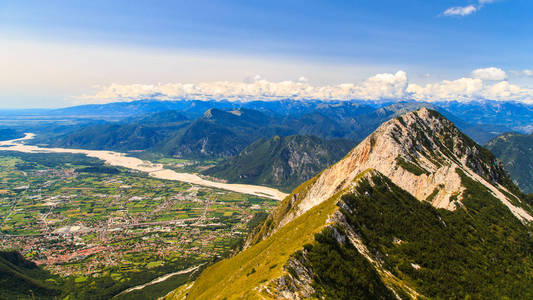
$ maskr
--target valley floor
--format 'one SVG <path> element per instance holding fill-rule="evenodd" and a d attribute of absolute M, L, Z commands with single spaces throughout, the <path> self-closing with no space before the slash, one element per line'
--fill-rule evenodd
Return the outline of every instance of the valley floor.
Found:
<path fill-rule="evenodd" d="M 0 251 L 14 250 L 19 252 L 27 259 L 35 262 L 54 275 L 45 282 L 50 286 L 57 286 L 64 297 L 68 295 L 76 299 L 87 299 L 88 294 L 101 299 L 108 298 L 132 287 L 145 286 L 121 295 L 119 299 L 153 299 L 163 295 L 188 280 L 193 271 L 185 273 L 179 272 L 226 255 L 245 237 L 248 230 L 247 223 L 258 213 L 265 214 L 277 204 L 277 200 L 189 183 L 159 179 L 137 170 L 111 166 L 82 152 L 75 154 L 61 152 L 55 153 L 36 151 L 0 151 Z M 22 145 L 11 142 L 12 146 L 0 147 L 0 150 L 13 150 Z M 2 295 L 4 286 L 0 286 L 0 299 Z"/>
<path fill-rule="evenodd" d="M 118 166 L 149 173 L 150 176 L 161 179 L 169 180 L 173 180 L 231 191 L 279 200 L 284 198 L 288 195 L 272 188 L 261 186 L 241 184 L 231 184 L 207 180 L 195 174 L 185 173 L 179 173 L 173 170 L 163 168 L 162 164 L 156 164 L 133 157 L 126 156 L 122 153 L 110 151 L 77 149 L 57 148 L 45 148 L 32 145 L 26 145 L 21 142 L 32 139 L 35 135 L 31 133 L 26 133 L 25 137 L 18 139 L 0 142 L 0 150 L 16 151 L 28 153 L 64 153 L 83 154 L 100 159 L 113 166 Z"/>

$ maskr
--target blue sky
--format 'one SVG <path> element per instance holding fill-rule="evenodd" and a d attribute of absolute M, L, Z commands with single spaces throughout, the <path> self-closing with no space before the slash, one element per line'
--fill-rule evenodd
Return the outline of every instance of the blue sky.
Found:
<path fill-rule="evenodd" d="M 422 86 L 471 76 L 472 70 L 493 67 L 506 72 L 505 80 L 526 90 L 532 86 L 532 78 L 527 71 L 533 69 L 533 23 L 531 16 L 533 1 L 522 0 L 380 1 L 170 1 L 0 1 L 0 42 L 3 65 L 0 80 L 0 107 L 62 106 L 90 99 L 81 95 L 96 95 L 98 91 L 112 85 L 190 83 L 225 81 L 239 82 L 259 74 L 269 82 L 292 81 L 304 76 L 306 84 L 317 86 L 363 82 L 378 73 L 396 74 L 400 70 L 408 73 L 408 81 Z"/>

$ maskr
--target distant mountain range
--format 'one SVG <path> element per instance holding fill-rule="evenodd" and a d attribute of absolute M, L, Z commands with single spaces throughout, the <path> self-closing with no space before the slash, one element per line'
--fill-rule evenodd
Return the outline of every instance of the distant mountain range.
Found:
<path fill-rule="evenodd" d="M 166 299 L 308 299 L 401 299 L 428 298 L 531 299 L 533 295 L 533 278 L 529 275 L 533 267 L 533 238 L 530 225 L 533 220 L 533 208 L 492 153 L 478 145 L 438 112 L 423 108 L 394 118 L 384 123 L 350 152 L 346 157 L 295 189 L 248 238 L 244 250 L 205 269 L 195 282 L 185 285 L 168 295 Z"/>
<path fill-rule="evenodd" d="M 525 133 L 529 133 L 533 132 L 533 105 L 517 102 L 495 101 L 461 102 L 451 101 L 449 102 L 435 102 L 434 105 L 445 109 L 457 117 L 472 124 L 477 124 L 492 125 L 492 128 L 487 128 L 488 131 L 492 131 L 501 132 L 501 128 L 508 128 L 514 131 Z"/>
<path fill-rule="evenodd" d="M 299 100 L 253 101 L 242 102 L 237 101 L 209 100 L 211 101 L 178 99 L 173 101 L 166 101 L 146 99 L 128 102 L 117 102 L 105 104 L 92 104 L 53 109 L 0 111 L 0 115 L 43 115 L 80 116 L 100 116 L 113 115 L 132 116 L 170 110 L 176 110 L 184 112 L 193 118 L 197 118 L 210 108 L 215 108 L 223 110 L 231 110 L 239 108 L 244 108 L 262 111 L 268 114 L 283 115 L 305 114 L 314 111 L 320 106 L 333 104 L 342 106 L 348 103 L 356 106 L 372 108 L 378 108 L 401 102 L 393 101 L 384 101 L 378 102 L 354 100 L 348 101 Z M 507 121 L 514 125 L 503 124 L 514 127 L 517 121 L 510 118 L 512 114 L 519 115 L 520 122 L 531 116 L 532 105 L 521 102 L 505 101 L 479 100 L 466 102 L 454 101 L 441 101 L 431 102 L 434 106 L 442 107 L 461 118 L 474 120 L 478 123 L 486 123 L 501 124 Z M 524 121 L 525 125 L 530 124 Z"/>
<path fill-rule="evenodd" d="M 282 136 L 295 135 L 312 135 L 325 139 L 333 139 L 340 138 L 359 143 L 382 123 L 406 112 L 425 107 L 437 110 L 456 123 L 458 127 L 479 143 L 484 144 L 501 133 L 511 131 L 511 128 L 527 128 L 524 120 L 533 119 L 533 107 L 519 103 L 509 103 L 499 108 L 497 102 L 470 103 L 468 111 L 463 105 L 446 103 L 446 108 L 432 104 L 415 102 L 403 102 L 386 105 L 371 104 L 353 101 L 335 102 L 286 100 L 267 102 L 262 101 L 248 102 L 211 101 L 140 101 L 99 105 L 88 105 L 51 111 L 50 114 L 89 115 L 93 114 L 108 115 L 118 114 L 125 117 L 119 122 L 99 122 L 94 125 L 84 124 L 61 128 L 57 130 L 43 130 L 36 142 L 54 146 L 125 151 L 136 150 L 144 150 L 170 156 L 197 158 L 230 157 L 236 155 L 253 142 L 261 138 L 270 138 L 276 135 Z M 508 127 L 500 124 L 498 116 L 510 114 L 514 111 L 520 111 L 520 116 L 504 122 Z M 482 107 L 487 116 L 477 115 L 475 107 Z M 496 123 L 485 124 L 485 120 Z"/>
<path fill-rule="evenodd" d="M 182 128 L 189 125 L 190 121 L 178 112 L 174 111 L 164 111 L 137 118 L 133 118 L 127 122 L 115 123 L 102 123 L 95 125 L 89 125 L 63 133 L 61 130 L 58 134 L 53 134 L 46 136 L 37 140 L 40 144 L 44 142 L 52 146 L 58 146 L 70 148 L 102 149 L 124 151 L 147 149 L 171 138 Z"/>
<path fill-rule="evenodd" d="M 481 101 L 477 102 L 440 102 L 428 103 L 414 102 L 374 103 L 359 101 L 296 101 L 292 100 L 239 102 L 186 100 L 174 101 L 143 100 L 99 105 L 87 105 L 47 111 L 35 111 L 29 120 L 51 118 L 48 122 L 36 123 L 29 127 L 22 126 L 0 130 L 0 139 L 19 138 L 26 129 L 38 133 L 33 143 L 59 147 L 112 150 L 125 152 L 139 150 L 166 156 L 200 159 L 225 158 L 225 162 L 207 172 L 234 182 L 265 184 L 288 190 L 301 183 L 339 157 L 338 155 L 346 151 L 341 145 L 356 144 L 373 132 L 382 123 L 414 110 L 424 107 L 438 111 L 452 122 L 463 132 L 481 144 L 485 144 L 499 135 L 514 130 L 525 132 L 532 130 L 533 106 L 516 102 Z M 527 149 L 517 146 L 504 147 L 502 141 L 514 141 L 519 139 L 499 139 L 498 148 L 491 148 L 495 141 L 488 145 L 504 163 L 524 191 L 531 192 L 529 168 L 519 167 L 527 162 Z M 316 165 L 308 164 L 305 170 L 296 171 L 288 167 L 291 155 L 282 155 L 284 151 L 275 148 L 271 139 L 277 135 L 286 143 L 285 137 L 294 135 L 313 136 L 319 139 L 293 139 L 289 142 L 295 154 L 297 149 L 309 154 L 311 141 L 319 141 L 315 146 L 328 152 L 321 156 L 309 157 Z M 67 118 L 58 125 L 54 125 L 53 118 Z M 336 149 L 325 145 L 335 144 L 343 140 Z M 275 173 L 272 167 L 275 163 L 279 168 Z"/>
<path fill-rule="evenodd" d="M 486 147 L 496 155 L 504 164 L 506 168 L 522 190 L 527 193 L 533 193 L 533 134 L 525 135 L 526 134 L 508 133 L 497 137 L 489 142 Z"/>
<path fill-rule="evenodd" d="M 242 108 L 257 110 L 269 115 L 285 116 L 294 115 L 301 115 L 317 111 L 324 113 L 323 109 L 331 111 L 333 107 L 337 107 L 337 113 L 348 109 L 341 114 L 345 115 L 355 110 L 359 113 L 368 113 L 375 109 L 403 102 L 375 102 L 354 100 L 350 101 L 288 100 L 274 101 L 252 101 L 248 102 L 232 101 L 221 101 L 181 100 L 171 101 L 143 100 L 128 102 L 120 102 L 105 104 L 95 104 L 76 106 L 58 109 L 46 110 L 20 111 L 19 114 L 44 115 L 70 117 L 106 119 L 108 117 L 115 119 L 120 115 L 124 118 L 146 114 L 171 110 L 180 111 L 190 119 L 198 118 L 207 110 L 213 108 L 227 111 Z M 533 105 L 520 102 L 502 101 L 492 101 L 486 100 L 468 102 L 450 101 L 430 102 L 439 111 L 443 109 L 461 119 L 473 124 L 489 124 L 503 126 L 515 131 L 533 132 L 531 121 L 533 117 Z M 410 102 L 415 104 L 420 102 Z"/>

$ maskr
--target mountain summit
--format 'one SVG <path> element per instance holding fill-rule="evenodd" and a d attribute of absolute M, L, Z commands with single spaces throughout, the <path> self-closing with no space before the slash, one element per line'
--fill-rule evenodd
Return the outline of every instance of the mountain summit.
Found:
<path fill-rule="evenodd" d="M 435 111 L 422 108 L 386 122 L 356 147 L 343 159 L 295 189 L 250 236 L 243 251 L 206 269 L 193 284 L 183 286 L 169 296 L 180 299 L 257 299 L 304 299 L 308 298 L 359 299 L 408 299 L 421 297 L 438 298 L 499 298 L 528 299 L 533 296 L 533 279 L 528 275 L 533 268 L 533 239 L 531 232 L 532 210 L 495 157 L 459 131 L 451 122 Z"/>

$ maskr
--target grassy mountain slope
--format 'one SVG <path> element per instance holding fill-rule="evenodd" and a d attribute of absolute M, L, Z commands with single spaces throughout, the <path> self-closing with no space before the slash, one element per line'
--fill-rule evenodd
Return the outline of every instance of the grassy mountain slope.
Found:
<path fill-rule="evenodd" d="M 150 148 L 168 139 L 182 128 L 190 123 L 187 118 L 177 111 L 163 111 L 136 118 L 132 118 L 122 123 L 108 123 L 85 127 L 53 139 L 50 143 L 51 146 L 74 148 L 97 149 L 117 150 L 121 151 L 136 150 L 142 150 Z"/>
<path fill-rule="evenodd" d="M 30 299 L 34 298 L 45 299 L 53 299 L 61 293 L 55 283 L 53 276 L 47 272 L 39 268 L 33 263 L 23 258 L 18 252 L 10 251 L 0 252 L 0 299 Z"/>
<path fill-rule="evenodd" d="M 342 158 L 353 146 L 353 142 L 339 139 L 333 140 L 324 140 L 314 136 L 290 136 L 284 137 L 276 136 L 269 139 L 261 139 L 253 143 L 237 155 L 204 172 L 207 175 L 226 179 L 231 182 L 235 182 L 273 186 L 289 191 L 301 183 L 311 178 L 323 169 Z"/>
<path fill-rule="evenodd" d="M 154 126 L 133 123 L 131 124 L 109 124 L 86 127 L 75 132 L 59 138 L 49 144 L 49 145 L 69 148 L 100 149 L 124 151 L 135 150 L 142 150 L 150 148 L 167 139 L 172 134 L 183 126 L 177 125 L 168 127 Z"/>
<path fill-rule="evenodd" d="M 506 168 L 522 190 L 527 193 L 533 193 L 533 134 L 527 135 L 513 133 L 509 133 L 500 136 L 490 141 L 486 146 L 494 154 L 502 161 Z"/>
<path fill-rule="evenodd" d="M 194 283 L 182 287 L 170 296 L 179 299 L 265 299 L 288 298 L 292 299 L 315 298 L 333 299 L 452 298 L 497 298 L 530 299 L 533 294 L 533 238 L 531 232 L 532 210 L 492 154 L 472 141 L 441 115 L 434 111 L 422 109 L 386 122 L 341 160 L 294 190 L 250 237 L 241 253 L 208 268 Z"/>
<path fill-rule="evenodd" d="M 406 299 L 420 296 L 434 298 L 498 298 L 527 299 L 533 295 L 533 279 L 530 275 L 533 265 L 533 241 L 526 226 L 519 221 L 482 185 L 464 176 L 465 192 L 464 207 L 456 211 L 435 208 L 426 202 L 421 202 L 378 172 L 371 170 L 362 174 L 347 188 L 293 220 L 269 237 L 233 257 L 209 267 L 183 295 L 188 294 L 186 299 L 243 299 L 308 298 L 313 297 L 329 299 L 393 299 L 397 296 Z"/>
<path fill-rule="evenodd" d="M 290 224 L 283 228 L 277 233 L 231 258 L 227 259 L 207 268 L 196 283 L 189 298 L 222 299 L 226 295 L 234 295 L 235 299 L 241 296 L 250 296 L 254 294 L 249 287 L 254 287 L 271 278 L 279 277 L 284 273 L 283 266 L 290 256 L 303 245 L 312 241 L 315 233 L 319 232 L 326 222 L 327 218 L 335 209 L 335 198 L 330 201 L 326 201 L 315 207 Z M 230 282 L 234 284 L 225 285 Z"/>
<path fill-rule="evenodd" d="M 173 156 L 179 156 L 200 158 L 207 157 L 229 157 L 237 154 L 247 146 L 259 138 L 264 137 L 269 137 L 276 134 L 288 135 L 291 131 L 273 124 L 273 119 L 257 111 L 245 109 L 241 109 L 229 112 L 216 109 L 210 109 L 204 113 L 202 117 L 194 121 L 182 130 L 178 132 L 170 139 L 153 148 L 154 151 Z"/>

